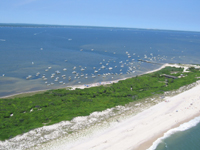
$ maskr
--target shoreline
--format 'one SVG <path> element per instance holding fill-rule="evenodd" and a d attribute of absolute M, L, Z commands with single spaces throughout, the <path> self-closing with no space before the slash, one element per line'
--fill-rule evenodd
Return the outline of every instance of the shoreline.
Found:
<path fill-rule="evenodd" d="M 196 114 L 190 117 L 191 118 L 186 118 L 185 120 L 181 121 L 173 126 L 158 134 L 152 137 L 152 138 L 145 142 L 141 144 L 136 148 L 139 150 L 144 150 L 142 149 L 147 150 L 152 150 L 150 149 L 154 142 L 160 138 L 161 138 L 165 135 L 164 134 L 168 132 L 169 130 L 174 129 L 178 127 L 181 127 L 179 126 L 190 121 L 196 118 L 196 117 L 200 117 L 200 113 L 199 113 L 197 114 Z"/>
<path fill-rule="evenodd" d="M 95 148 L 95 150 L 106 150 L 117 149 L 115 150 L 130 149 L 139 150 L 148 149 L 156 140 L 164 135 L 168 131 L 182 124 L 191 120 L 200 115 L 200 93 L 197 93 L 200 89 L 200 82 L 197 83 L 199 84 L 191 89 L 172 97 L 168 98 L 164 101 L 157 104 L 147 109 L 128 119 L 121 122 L 116 126 L 108 130 L 101 135 L 97 137 L 93 137 L 93 138 L 78 144 L 74 145 L 69 150 L 87 149 L 91 149 Z M 52 148 L 55 149 L 57 148 Z"/>
<path fill-rule="evenodd" d="M 196 81 L 197 85 L 192 88 L 177 95 L 170 97 L 166 97 L 163 102 L 157 103 L 159 104 L 154 105 L 147 109 L 145 109 L 141 112 L 117 123 L 117 125 L 108 129 L 97 137 L 93 137 L 92 139 L 88 139 L 81 143 L 77 143 L 73 145 L 68 148 L 74 150 L 83 149 L 97 149 L 101 150 L 108 149 L 106 150 L 115 149 L 138 149 L 140 150 L 149 148 L 158 138 L 162 137 L 165 132 L 175 127 L 179 126 L 179 125 L 192 119 L 197 116 L 200 116 L 200 93 L 197 92 L 200 91 L 200 81 Z M 72 90 L 76 88 L 86 88 L 102 85 L 110 84 L 118 82 L 118 81 L 127 79 L 133 77 L 128 77 L 118 80 L 108 81 L 100 82 L 89 84 L 88 83 L 89 87 L 85 85 L 77 85 L 71 86 Z M 159 70 L 167 66 L 173 66 L 180 67 L 180 65 L 174 64 L 163 64 L 160 68 L 144 73 L 145 74 L 154 72 Z M 68 147 L 67 143 L 63 143 L 65 144 L 60 147 L 64 148 Z M 57 147 L 52 147 L 52 149 L 57 149 Z M 186 71 L 185 67 L 183 71 Z M 47 91 L 45 90 L 39 90 L 42 91 Z M 32 91 L 28 93 L 33 93 Z"/>
<path fill-rule="evenodd" d="M 110 84 L 115 83 L 117 83 L 119 81 L 128 79 L 134 77 L 133 75 L 132 77 L 128 77 L 120 79 L 110 81 L 106 81 L 93 83 L 88 84 L 75 85 L 68 86 L 64 87 L 56 88 L 54 89 L 66 88 L 70 88 L 74 89 L 78 88 L 82 89 L 84 88 L 88 88 L 97 86 Z M 31 94 L 31 93 L 35 94 L 33 93 L 37 94 L 37 92 L 44 92 L 50 90 L 55 90 L 53 89 L 45 89 L 41 90 L 31 91 L 26 92 L 22 92 L 18 93 L 5 96 L 0 97 L 0 99 L 12 97 L 25 94 Z M 160 67 L 156 69 L 149 71 L 146 72 L 139 75 L 141 75 L 146 74 L 158 71 L 159 70 L 166 67 L 167 66 L 173 66 L 167 63 L 166 63 L 164 64 Z M 87 87 L 86 85 L 87 85 L 89 86 Z M 100 83 L 102 84 L 99 84 Z"/>

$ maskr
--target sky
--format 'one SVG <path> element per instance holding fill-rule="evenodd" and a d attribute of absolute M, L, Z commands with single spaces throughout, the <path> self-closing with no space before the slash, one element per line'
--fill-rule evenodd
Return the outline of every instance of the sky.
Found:
<path fill-rule="evenodd" d="M 90 26 L 111 27 L 143 28 L 148 29 L 162 29 L 173 30 L 196 31 L 200 31 L 200 0 L 0 0 L 0 23 L 18 23 L 39 24 L 62 25 Z"/>

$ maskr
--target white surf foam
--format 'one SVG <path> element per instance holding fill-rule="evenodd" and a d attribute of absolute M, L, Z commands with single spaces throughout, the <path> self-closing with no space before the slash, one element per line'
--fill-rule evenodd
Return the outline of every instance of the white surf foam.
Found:
<path fill-rule="evenodd" d="M 188 122 L 181 124 L 179 127 L 171 129 L 165 133 L 163 137 L 157 139 L 150 148 L 146 149 L 149 150 L 155 150 L 158 145 L 165 139 L 169 137 L 177 132 L 179 132 L 187 130 L 195 126 L 199 123 L 200 123 L 200 116 L 198 117 L 197 117 L 192 120 L 191 120 Z"/>

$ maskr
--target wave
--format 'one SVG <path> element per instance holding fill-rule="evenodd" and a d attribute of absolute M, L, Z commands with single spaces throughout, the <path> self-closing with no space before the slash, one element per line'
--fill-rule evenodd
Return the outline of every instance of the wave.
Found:
<path fill-rule="evenodd" d="M 171 129 L 165 133 L 163 137 L 157 139 L 150 148 L 146 149 L 149 150 L 155 150 L 160 143 L 165 139 L 169 137 L 175 133 L 178 132 L 184 131 L 189 129 L 195 126 L 199 123 L 200 123 L 200 116 L 198 117 L 197 117 L 193 119 L 188 122 L 182 124 L 178 127 Z"/>

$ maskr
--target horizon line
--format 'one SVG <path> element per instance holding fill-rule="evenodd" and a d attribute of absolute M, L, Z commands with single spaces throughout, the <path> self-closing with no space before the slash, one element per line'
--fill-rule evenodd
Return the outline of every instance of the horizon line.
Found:
<path fill-rule="evenodd" d="M 101 26 L 85 25 L 66 25 L 50 24 L 43 24 L 27 23 L 0 23 L 0 27 L 9 26 L 16 26 L 21 27 L 19 26 L 28 27 L 34 27 L 32 26 L 45 27 L 47 26 L 52 27 L 83 27 L 87 28 L 85 27 L 96 28 L 112 28 L 127 29 L 131 29 L 146 30 L 152 30 L 167 31 L 175 31 L 190 32 L 200 32 L 200 31 L 188 30 L 182 30 L 170 29 L 166 29 L 150 28 L 145 28 L 129 27 L 117 27 L 105 26 Z"/>

